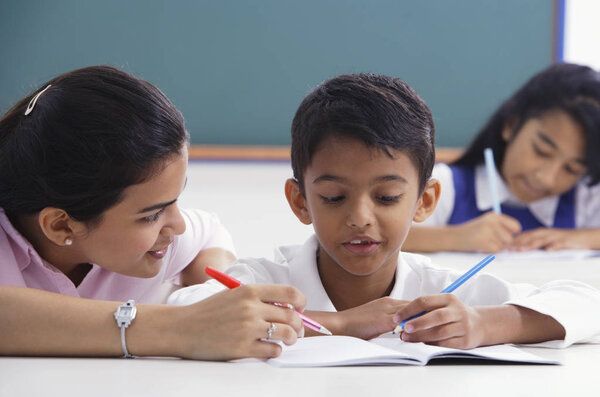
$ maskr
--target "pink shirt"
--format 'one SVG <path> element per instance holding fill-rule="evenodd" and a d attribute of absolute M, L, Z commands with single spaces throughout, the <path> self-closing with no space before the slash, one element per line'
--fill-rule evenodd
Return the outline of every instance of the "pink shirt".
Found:
<path fill-rule="evenodd" d="M 201 250 L 216 247 L 225 249 L 235 254 L 231 237 L 215 215 L 201 210 L 180 210 L 186 222 L 186 230 L 184 234 L 176 236 L 163 259 L 163 264 L 158 274 L 151 278 L 140 278 L 123 275 L 106 270 L 94 264 L 79 286 L 75 286 L 67 276 L 39 256 L 33 247 L 13 226 L 2 209 L 0 207 L 0 285 L 27 287 L 78 297 L 102 300 L 124 301 L 131 299 L 141 303 L 156 303 L 163 283 L 167 281 L 178 282 L 180 272 L 194 259 Z"/>

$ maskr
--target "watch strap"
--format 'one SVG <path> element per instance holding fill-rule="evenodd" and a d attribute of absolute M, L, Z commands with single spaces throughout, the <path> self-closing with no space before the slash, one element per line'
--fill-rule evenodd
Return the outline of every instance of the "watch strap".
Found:
<path fill-rule="evenodd" d="M 134 358 L 134 356 L 130 354 L 127 348 L 125 336 L 125 330 L 132 322 L 136 316 L 136 309 L 134 300 L 128 300 L 128 301 L 119 306 L 115 312 L 114 315 L 117 325 L 120 329 L 122 350 L 124 354 L 124 358 Z"/>
<path fill-rule="evenodd" d="M 121 342 L 124 355 L 123 357 L 126 358 L 135 358 L 135 356 L 131 355 L 128 351 L 126 346 L 125 333 L 125 327 L 121 327 L 120 332 L 121 330 Z"/>

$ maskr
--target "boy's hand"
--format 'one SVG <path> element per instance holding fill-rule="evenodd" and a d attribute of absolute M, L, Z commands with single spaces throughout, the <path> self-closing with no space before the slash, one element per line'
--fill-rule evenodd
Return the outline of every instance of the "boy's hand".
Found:
<path fill-rule="evenodd" d="M 521 231 L 521 225 L 516 219 L 507 215 L 494 213 L 490 211 L 472 220 L 452 227 L 455 245 L 457 251 L 475 252 L 495 253 L 504 249 L 508 246 L 513 243 L 514 236 Z"/>
<path fill-rule="evenodd" d="M 429 344 L 454 348 L 469 349 L 482 345 L 484 340 L 484 330 L 481 316 L 475 308 L 465 305 L 453 294 L 440 294 L 420 297 L 414 300 L 400 310 L 393 319 L 396 325 L 405 319 L 409 318 L 422 312 L 426 313 L 407 322 L 400 337 L 403 341 L 412 342 L 423 342 Z"/>
<path fill-rule="evenodd" d="M 514 251 L 525 251 L 539 249 L 550 251 L 565 249 L 590 249 L 589 236 L 588 230 L 582 229 L 577 230 L 546 228 L 539 228 L 524 232 L 517 236 L 513 242 L 510 249 Z"/>
<path fill-rule="evenodd" d="M 352 336 L 364 339 L 370 339 L 393 330 L 397 324 L 394 320 L 394 315 L 409 302 L 407 301 L 396 300 L 388 297 L 383 297 L 356 307 L 336 313 L 338 317 L 340 334 Z"/>

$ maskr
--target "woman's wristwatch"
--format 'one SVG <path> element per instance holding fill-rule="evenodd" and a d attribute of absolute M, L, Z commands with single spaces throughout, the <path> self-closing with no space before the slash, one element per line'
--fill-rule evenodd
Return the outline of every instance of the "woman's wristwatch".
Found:
<path fill-rule="evenodd" d="M 136 316 L 136 309 L 134 300 L 129 300 L 118 307 L 114 314 L 117 324 L 121 331 L 121 339 L 122 347 L 124 354 L 124 358 L 136 358 L 128 352 L 126 345 L 125 334 L 125 330 L 132 322 Z"/>

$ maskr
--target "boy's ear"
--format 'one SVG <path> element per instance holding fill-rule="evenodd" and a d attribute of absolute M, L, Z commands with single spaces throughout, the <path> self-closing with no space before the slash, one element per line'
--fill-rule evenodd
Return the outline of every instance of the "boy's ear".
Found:
<path fill-rule="evenodd" d="M 417 205 L 417 209 L 413 218 L 413 222 L 423 222 L 432 214 L 436 207 L 440 196 L 441 190 L 441 186 L 440 182 L 436 179 L 430 179 L 427 183 L 421 196 L 418 201 Z"/>
<path fill-rule="evenodd" d="M 67 212 L 61 209 L 52 207 L 43 208 L 38 215 L 38 224 L 43 234 L 51 241 L 58 246 L 67 246 L 72 244 L 76 231 L 75 229 L 79 229 L 83 226 L 78 222 L 74 221 L 68 214 Z"/>
<path fill-rule="evenodd" d="M 306 200 L 304 196 L 301 192 L 297 181 L 293 179 L 288 179 L 285 184 L 285 194 L 288 202 L 291 209 L 299 220 L 304 224 L 309 225 L 312 223 L 311 217 L 306 205 Z"/>

